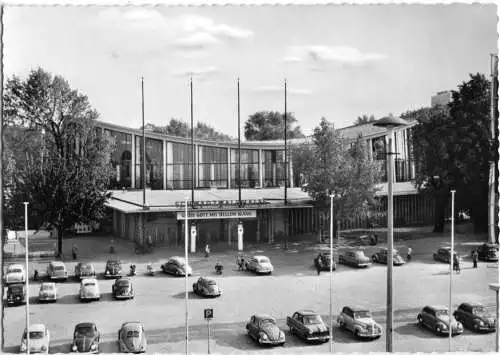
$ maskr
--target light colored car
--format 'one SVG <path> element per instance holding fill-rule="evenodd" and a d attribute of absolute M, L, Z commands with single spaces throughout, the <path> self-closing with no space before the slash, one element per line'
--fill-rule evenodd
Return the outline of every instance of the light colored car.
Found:
<path fill-rule="evenodd" d="M 5 271 L 4 281 L 6 284 L 15 283 L 21 283 L 26 281 L 26 273 L 23 265 L 21 264 L 13 264 L 8 266 L 6 272 Z"/>
<path fill-rule="evenodd" d="M 447 307 L 441 306 L 425 306 L 418 315 L 417 318 L 418 325 L 422 327 L 426 327 L 438 334 L 449 334 L 451 325 L 452 335 L 459 334 L 463 333 L 463 325 L 454 318 L 449 316 L 449 313 Z"/>
<path fill-rule="evenodd" d="M 29 353 L 48 353 L 50 344 L 50 334 L 48 330 L 43 324 L 31 324 L 29 327 Z M 21 341 L 20 350 L 21 353 L 27 353 L 27 333 L 25 328 Z"/>
<path fill-rule="evenodd" d="M 55 281 L 66 281 L 68 277 L 68 273 L 66 267 L 64 263 L 60 261 L 54 261 L 50 262 L 47 268 L 47 274 L 49 279 Z"/>
<path fill-rule="evenodd" d="M 57 298 L 57 291 L 55 283 L 51 282 L 45 282 L 41 284 L 39 292 L 39 302 L 56 302 Z"/>
<path fill-rule="evenodd" d="M 370 311 L 363 308 L 353 307 L 347 306 L 343 308 L 341 313 L 338 318 L 338 323 L 340 328 L 347 330 L 353 333 L 356 337 L 361 338 L 370 338 L 372 339 L 380 337 L 382 332 L 382 327 L 372 319 Z"/>
<path fill-rule="evenodd" d="M 361 268 L 362 267 L 368 267 L 371 265 L 370 258 L 365 255 L 363 250 L 347 250 L 345 251 L 339 255 L 339 264 L 343 264 Z"/>
<path fill-rule="evenodd" d="M 380 247 L 376 253 L 372 255 L 372 261 L 376 263 L 385 264 L 387 264 L 388 258 L 388 248 L 384 247 Z M 397 249 L 393 249 L 393 265 L 396 266 L 400 266 L 405 264 L 405 262 L 403 258 L 399 253 Z"/>
<path fill-rule="evenodd" d="M 139 353 L 147 351 L 147 341 L 145 331 L 143 327 L 140 322 L 127 322 L 123 323 L 118 333 L 118 339 L 119 349 L 121 353 L 126 352 Z"/>
<path fill-rule="evenodd" d="M 84 301 L 99 300 L 100 296 L 99 287 L 97 279 L 93 278 L 86 278 L 81 280 L 80 287 L 80 291 L 79 295 L 80 301 Z"/>
<path fill-rule="evenodd" d="M 271 274 L 274 270 L 274 268 L 270 261 L 268 257 L 261 255 L 257 255 L 252 257 L 251 257 L 248 262 L 246 262 L 245 266 L 248 271 L 250 271 L 254 272 L 258 274 Z"/>

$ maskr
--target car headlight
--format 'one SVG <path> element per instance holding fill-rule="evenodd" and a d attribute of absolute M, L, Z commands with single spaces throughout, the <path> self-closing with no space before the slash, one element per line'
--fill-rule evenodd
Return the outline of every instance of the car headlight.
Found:
<path fill-rule="evenodd" d="M 44 344 L 41 348 L 42 351 L 46 351 L 47 349 L 47 348 Z"/>
<path fill-rule="evenodd" d="M 285 335 L 283 331 L 281 331 L 279 337 L 280 339 L 284 339 Z M 311 331 L 310 332 L 311 334 Z"/>
<path fill-rule="evenodd" d="M 479 326 L 481 327 L 485 326 L 485 323 L 483 321 L 479 321 Z"/>
<path fill-rule="evenodd" d="M 96 350 L 97 346 L 95 343 L 93 343 L 90 348 L 92 350 Z"/>
<path fill-rule="evenodd" d="M 21 351 L 26 351 L 26 343 L 23 342 L 21 345 Z"/>
<path fill-rule="evenodd" d="M 260 338 L 263 340 L 268 340 L 268 336 L 264 333 L 260 333 Z"/>
<path fill-rule="evenodd" d="M 72 347 L 72 351 L 76 352 L 77 351 L 77 347 L 75 343 Z"/>
<path fill-rule="evenodd" d="M 109 274 L 109 270 L 106 270 L 106 274 Z"/>
<path fill-rule="evenodd" d="M 445 330 L 449 327 L 445 324 L 444 323 L 440 323 L 439 327 L 440 325 L 440 329 L 441 328 Z"/>

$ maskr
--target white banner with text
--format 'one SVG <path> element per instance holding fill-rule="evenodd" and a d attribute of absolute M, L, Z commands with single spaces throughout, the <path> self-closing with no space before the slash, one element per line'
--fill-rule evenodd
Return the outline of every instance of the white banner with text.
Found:
<path fill-rule="evenodd" d="M 215 219 L 246 218 L 256 218 L 257 213 L 256 210 L 232 210 L 210 211 L 205 210 L 203 211 L 192 211 L 188 212 L 188 219 Z M 185 220 L 185 212 L 177 212 L 177 220 Z"/>

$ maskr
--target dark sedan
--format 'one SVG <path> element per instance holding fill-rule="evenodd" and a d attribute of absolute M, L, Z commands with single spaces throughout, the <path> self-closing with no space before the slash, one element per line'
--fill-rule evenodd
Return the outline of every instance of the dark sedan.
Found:
<path fill-rule="evenodd" d="M 26 289 L 25 284 L 21 283 L 17 283 L 15 284 L 9 284 L 7 290 L 7 297 L 6 301 L 8 305 L 13 305 L 26 304 Z"/>
<path fill-rule="evenodd" d="M 204 277 L 200 277 L 197 282 L 193 284 L 193 291 L 194 293 L 204 297 L 217 297 L 221 295 L 221 293 L 222 293 L 215 280 L 211 278 Z"/>
<path fill-rule="evenodd" d="M 496 244 L 484 243 L 477 249 L 478 253 L 478 258 L 479 260 L 490 261 L 498 261 L 498 247 Z"/>
<path fill-rule="evenodd" d="M 80 262 L 75 266 L 75 272 L 74 270 L 75 278 L 75 279 L 79 281 L 83 278 L 88 278 L 97 276 L 96 275 L 95 269 L 92 263 Z"/>
<path fill-rule="evenodd" d="M 247 323 L 246 328 L 250 337 L 259 343 L 259 345 L 284 345 L 285 341 L 285 334 L 276 324 L 276 320 L 272 317 L 268 315 L 264 314 L 257 314 L 252 316 L 249 322 Z"/>
<path fill-rule="evenodd" d="M 443 248 L 439 248 L 434 254 L 433 252 L 433 259 L 436 261 L 438 261 L 446 263 L 450 263 L 451 257 L 450 259 L 451 252 L 451 248 L 449 247 L 441 247 Z M 456 251 L 454 249 L 454 255 L 457 255 Z"/>
<path fill-rule="evenodd" d="M 188 276 L 192 275 L 192 270 L 190 266 L 186 264 L 185 259 L 181 257 L 173 257 L 166 262 L 166 263 L 161 265 L 161 268 L 164 273 L 167 273 L 176 276 L 185 276 L 187 272 Z"/>
<path fill-rule="evenodd" d="M 90 322 L 86 323 L 80 323 L 76 325 L 74 330 L 73 341 L 71 350 L 74 352 L 97 353 L 99 352 L 99 348 L 100 334 L 95 324 Z"/>
<path fill-rule="evenodd" d="M 107 261 L 105 269 L 104 277 L 107 278 L 118 278 L 122 277 L 122 269 L 121 260 L 111 259 Z"/>
<path fill-rule="evenodd" d="M 372 261 L 376 263 L 385 264 L 387 265 L 388 257 L 388 248 L 384 247 L 382 247 L 374 254 L 372 256 Z M 393 249 L 393 265 L 398 266 L 404 265 L 405 263 L 404 259 L 403 258 L 396 249 Z"/>
<path fill-rule="evenodd" d="M 134 297 L 134 292 L 132 284 L 132 281 L 128 278 L 121 278 L 116 280 L 112 286 L 112 293 L 114 298 L 117 299 L 133 299 Z"/>
<path fill-rule="evenodd" d="M 494 332 L 496 329 L 496 324 L 495 315 L 486 311 L 483 305 L 477 304 L 462 303 L 453 314 L 456 320 L 463 324 L 463 326 L 476 332 L 484 331 L 489 332 Z"/>

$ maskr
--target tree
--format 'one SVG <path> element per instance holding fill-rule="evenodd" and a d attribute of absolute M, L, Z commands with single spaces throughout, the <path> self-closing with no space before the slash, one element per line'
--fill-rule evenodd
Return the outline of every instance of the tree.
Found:
<path fill-rule="evenodd" d="M 360 125 L 361 125 L 372 122 L 376 120 L 375 116 L 372 113 L 371 115 L 363 114 L 363 115 L 358 117 L 354 123 L 355 126 Z"/>
<path fill-rule="evenodd" d="M 404 117 L 415 116 L 420 124 L 415 127 L 413 133 L 414 154 L 417 165 L 417 186 L 424 191 L 433 193 L 437 196 L 435 232 L 443 232 L 445 210 L 447 206 L 451 190 L 456 190 L 456 210 L 468 209 L 476 231 L 481 232 L 487 230 L 487 210 L 489 162 L 497 159 L 496 150 L 498 144 L 490 139 L 490 117 L 489 112 L 490 106 L 490 84 L 482 74 L 470 75 L 470 80 L 459 85 L 458 91 L 452 91 L 452 102 L 444 109 L 433 108 L 406 113 Z"/>
<path fill-rule="evenodd" d="M 304 173 L 308 184 L 308 193 L 320 208 L 328 206 L 330 202 L 330 194 L 334 196 L 333 203 L 334 219 L 344 218 L 361 210 L 368 204 L 374 203 L 375 185 L 381 181 L 381 166 L 375 161 L 370 160 L 365 142 L 360 135 L 354 142 L 345 141 L 331 123 L 323 117 L 319 125 L 315 128 L 313 136 L 313 158 L 310 163 L 309 169 Z"/>
<path fill-rule="evenodd" d="M 109 197 L 106 188 L 114 172 L 110 163 L 110 156 L 113 146 L 112 141 L 106 135 L 98 136 L 93 126 L 99 115 L 91 106 L 86 96 L 71 88 L 66 80 L 59 76 L 53 76 L 40 68 L 32 71 L 24 81 L 16 77 L 9 79 L 6 84 L 4 112 L 11 132 L 18 132 L 7 136 L 10 140 L 6 145 L 9 149 L 2 159 L 8 158 L 15 166 L 5 204 L 5 215 L 6 227 L 19 228 L 24 218 L 24 200 L 29 202 L 30 226 L 37 229 L 44 224 L 57 229 L 58 239 L 58 253 L 62 254 L 62 242 L 65 231 L 76 223 L 88 223 L 100 221 L 104 214 L 104 204 Z M 34 134 L 38 139 L 26 141 L 26 137 Z"/>
<path fill-rule="evenodd" d="M 169 123 L 169 124 L 163 127 L 152 124 L 146 124 L 145 128 L 154 132 L 169 135 L 181 137 L 191 137 L 191 127 L 185 122 L 179 119 L 172 118 Z M 194 137 L 198 139 L 221 141 L 231 141 L 235 139 L 230 136 L 225 134 L 218 131 L 211 126 L 207 124 L 198 121 L 194 129 Z"/>
<path fill-rule="evenodd" d="M 251 141 L 259 141 L 284 139 L 284 114 L 276 111 L 261 111 L 250 115 L 245 124 L 244 131 L 245 139 Z M 298 122 L 293 113 L 287 113 L 287 138 L 303 138 L 304 136 L 299 125 L 292 128 Z"/>

